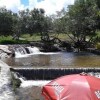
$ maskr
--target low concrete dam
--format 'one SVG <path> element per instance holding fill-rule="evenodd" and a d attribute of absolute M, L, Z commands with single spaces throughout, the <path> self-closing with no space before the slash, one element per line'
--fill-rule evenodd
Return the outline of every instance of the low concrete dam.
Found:
<path fill-rule="evenodd" d="M 23 77 L 27 79 L 25 80 L 51 80 L 64 75 L 74 74 L 78 74 L 83 72 L 88 73 L 92 75 L 94 75 L 98 77 L 100 77 L 99 75 L 100 71 L 100 68 L 26 68 L 28 69 L 24 68 L 10 68 L 11 72 L 13 72 L 17 74 L 19 78 L 20 77 Z"/>

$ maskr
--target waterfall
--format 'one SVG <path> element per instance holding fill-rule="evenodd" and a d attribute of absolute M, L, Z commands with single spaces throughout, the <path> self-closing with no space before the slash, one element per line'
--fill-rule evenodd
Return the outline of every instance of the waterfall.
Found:
<path fill-rule="evenodd" d="M 5 62 L 0 61 L 0 65 L 1 69 L 0 74 L 0 100 L 15 100 L 14 97 L 13 91 L 12 90 L 10 86 L 10 77 L 11 79 L 10 73 L 9 66 L 4 63 Z"/>
<path fill-rule="evenodd" d="M 16 57 L 20 57 L 25 56 L 28 54 L 28 55 L 31 54 L 35 54 L 40 53 L 39 48 L 35 47 L 30 47 L 32 46 L 26 47 L 21 46 L 14 48 L 15 54 Z"/>
<path fill-rule="evenodd" d="M 39 53 L 40 52 L 38 48 L 36 47 L 27 47 L 30 53 Z"/>

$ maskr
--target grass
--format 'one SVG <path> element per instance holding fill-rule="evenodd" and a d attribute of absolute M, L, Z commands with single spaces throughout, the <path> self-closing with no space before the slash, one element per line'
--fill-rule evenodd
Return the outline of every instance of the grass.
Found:
<path fill-rule="evenodd" d="M 29 34 L 25 34 L 21 36 L 23 38 L 28 41 L 40 41 L 41 40 L 41 36 L 38 34 L 33 34 L 31 37 Z M 58 36 L 55 34 L 50 34 L 50 36 L 57 37 L 62 40 L 65 40 L 69 38 L 66 34 L 59 34 Z"/>
<path fill-rule="evenodd" d="M 6 36 L 8 37 L 0 36 L 0 44 L 24 44 L 28 43 L 28 41 L 24 39 L 25 40 L 14 40 L 13 41 L 12 36 Z"/>
<path fill-rule="evenodd" d="M 70 39 L 67 34 L 59 34 L 58 38 L 65 41 L 67 40 L 71 40 Z"/>
<path fill-rule="evenodd" d="M 19 40 L 14 40 L 13 41 L 12 36 L 6 36 L 8 37 L 0 36 L 0 43 L 3 44 L 22 44 L 29 43 L 31 41 L 41 41 L 41 37 L 39 33 L 31 35 L 29 34 L 23 34 L 21 35 Z M 65 40 L 70 41 L 71 40 L 69 36 L 66 34 L 61 33 L 59 34 L 53 33 L 48 34 L 53 37 L 56 37 L 63 41 L 67 41 Z M 100 37 L 100 31 L 98 31 L 97 34 L 98 37 Z M 72 37 L 71 33 L 70 36 Z"/>
<path fill-rule="evenodd" d="M 98 31 L 97 34 L 98 37 L 100 37 L 100 31 Z"/>
<path fill-rule="evenodd" d="M 24 34 L 20 37 L 23 38 L 28 41 L 37 41 L 41 40 L 41 36 L 38 34 L 33 34 L 31 37 L 30 34 Z"/>
<path fill-rule="evenodd" d="M 41 36 L 38 34 L 33 34 L 31 37 L 30 34 L 25 34 L 21 35 L 19 40 L 14 40 L 13 41 L 12 36 L 6 36 L 8 37 L 0 36 L 0 44 L 22 44 L 29 43 L 31 41 L 40 41 L 41 40 Z M 52 34 L 50 35 L 58 38 L 62 40 L 67 40 L 70 38 L 65 34 L 59 34 L 58 36 L 54 34 Z"/>

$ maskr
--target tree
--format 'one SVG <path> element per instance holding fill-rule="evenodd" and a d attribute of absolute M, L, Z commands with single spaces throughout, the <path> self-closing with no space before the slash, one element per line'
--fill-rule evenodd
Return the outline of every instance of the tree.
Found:
<path fill-rule="evenodd" d="M 44 31 L 45 19 L 44 15 L 45 11 L 42 9 L 33 9 L 31 12 L 31 20 L 32 20 L 30 24 L 32 26 L 30 26 L 32 30 L 32 32 L 37 33 L 42 33 L 40 32 Z"/>
<path fill-rule="evenodd" d="M 29 9 L 24 9 L 26 10 L 19 11 L 19 17 L 18 15 L 19 19 L 18 20 L 20 24 L 20 27 L 21 31 L 20 29 L 21 33 L 26 34 L 24 33 L 29 33 L 30 32 L 29 29 L 31 20 L 32 22 Z"/>
<path fill-rule="evenodd" d="M 12 17 L 13 13 L 9 10 L 8 10 L 4 7 L 2 8 L 0 8 L 0 35 L 7 36 L 12 34 L 12 29 L 13 21 Z"/>
<path fill-rule="evenodd" d="M 14 13 L 13 16 L 13 36 L 12 34 L 13 38 L 13 39 L 18 40 L 19 40 L 19 38 L 21 34 L 21 24 L 22 24 L 20 19 L 17 13 Z"/>
<path fill-rule="evenodd" d="M 26 32 L 30 34 L 31 35 L 33 35 L 35 33 L 39 33 L 43 31 L 44 29 L 45 22 L 46 18 L 44 15 L 45 11 L 42 9 L 38 9 L 34 8 L 33 10 L 29 11 L 29 9 L 23 10 L 24 11 L 19 11 L 19 15 L 21 24 L 21 29 L 22 33 L 25 33 Z"/>
<path fill-rule="evenodd" d="M 77 37 L 78 40 L 82 41 L 86 41 L 86 36 L 90 36 L 95 35 L 96 30 L 97 26 L 97 13 L 96 9 L 97 11 L 97 6 L 95 2 L 95 0 L 76 0 L 74 5 L 70 6 L 69 7 L 68 16 L 69 14 L 68 27 L 69 31 L 72 32 L 73 35 Z"/>

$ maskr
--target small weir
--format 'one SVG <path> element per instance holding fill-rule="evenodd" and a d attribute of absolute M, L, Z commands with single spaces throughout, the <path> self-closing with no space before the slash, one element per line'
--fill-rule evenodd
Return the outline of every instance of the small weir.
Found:
<path fill-rule="evenodd" d="M 14 49 L 15 53 L 19 53 L 23 55 L 24 54 L 36 53 L 40 51 L 39 50 L 37 47 L 33 47 L 25 45 L 19 46 L 21 45 L 17 45 L 13 46 L 13 51 Z"/>
<path fill-rule="evenodd" d="M 19 77 L 24 77 L 28 80 L 51 80 L 64 75 L 76 74 L 83 73 L 81 72 L 89 73 L 93 75 L 95 74 L 96 77 L 96 74 L 98 78 L 99 77 L 100 69 L 100 68 L 28 68 L 30 69 L 26 68 L 28 69 L 24 68 L 10 68 L 11 71 L 16 73 L 18 76 Z"/>

